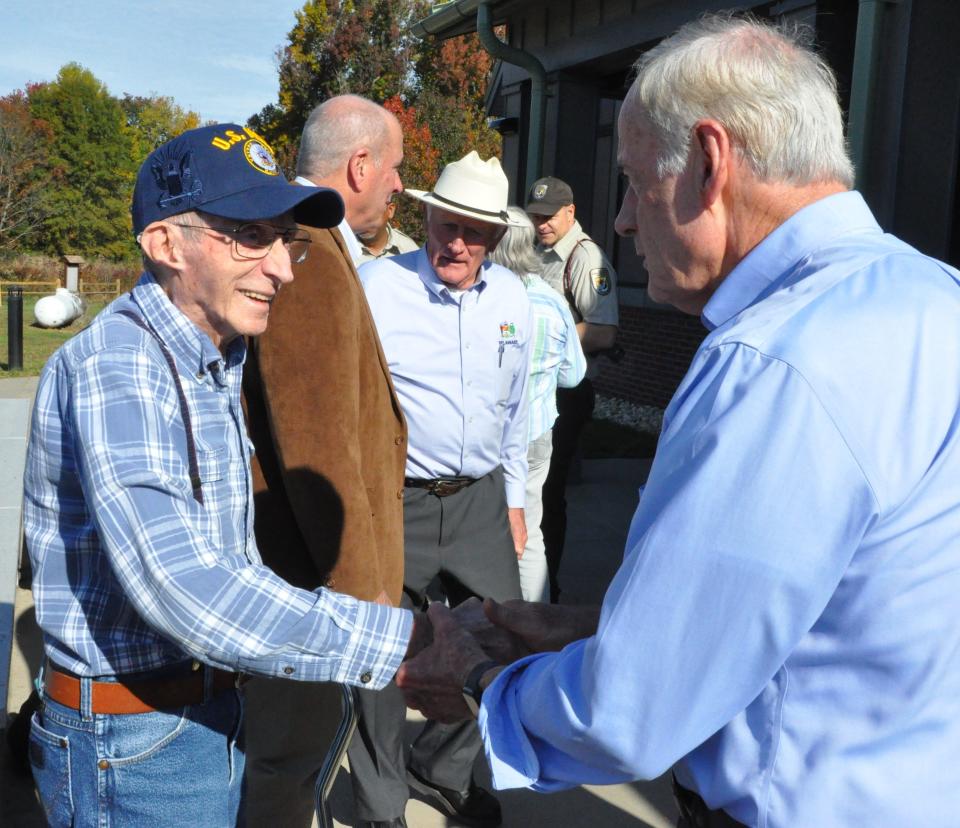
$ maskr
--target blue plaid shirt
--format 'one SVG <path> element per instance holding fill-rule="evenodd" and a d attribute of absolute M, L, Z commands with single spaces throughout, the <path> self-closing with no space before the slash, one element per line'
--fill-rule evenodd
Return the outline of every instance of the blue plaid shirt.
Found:
<path fill-rule="evenodd" d="M 25 530 L 34 571 L 33 593 L 48 658 L 57 665 L 80 675 L 103 676 L 148 670 L 192 658 L 226 669 L 311 681 L 334 681 L 379 689 L 392 678 L 404 654 L 412 624 L 410 613 L 322 590 L 295 589 L 262 565 L 254 537 L 249 441 L 239 400 L 245 345 L 237 338 L 223 356 L 208 338 L 173 305 L 151 275 L 145 274 L 131 293 L 112 303 L 90 326 L 52 355 L 42 374 L 35 403 L 25 476 Z M 186 434 L 170 370 L 154 338 L 116 310 L 131 309 L 155 329 L 175 358 L 192 420 L 205 503 L 195 501 L 189 479 Z"/>

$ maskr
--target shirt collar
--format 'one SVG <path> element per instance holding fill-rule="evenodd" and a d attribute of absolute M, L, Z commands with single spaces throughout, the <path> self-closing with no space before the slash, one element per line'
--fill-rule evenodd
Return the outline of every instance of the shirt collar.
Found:
<path fill-rule="evenodd" d="M 381 258 L 385 256 L 395 255 L 399 253 L 399 249 L 394 239 L 394 235 L 392 227 L 388 223 L 386 226 L 387 234 L 387 238 L 383 247 L 379 253 L 373 253 L 369 247 L 358 236 L 357 239 L 362 251 L 366 255 L 376 258 Z"/>
<path fill-rule="evenodd" d="M 717 328 L 779 286 L 800 262 L 832 239 L 857 231 L 882 232 L 861 195 L 853 190 L 828 196 L 801 209 L 762 240 L 722 281 L 703 309 L 701 318 L 704 325 L 710 330 Z"/>
<path fill-rule="evenodd" d="M 581 226 L 576 219 L 568 231 L 553 247 L 544 248 L 545 251 L 554 253 L 560 260 L 565 260 L 569 257 L 580 238 L 583 232 Z"/>
<path fill-rule="evenodd" d="M 196 378 L 201 381 L 207 373 L 212 373 L 219 384 L 224 384 L 224 371 L 244 363 L 246 350 L 244 337 L 238 337 L 229 345 L 225 356 L 221 354 L 207 334 L 202 331 L 175 306 L 150 272 L 144 272 L 131 292 L 134 303 L 139 306 L 143 318 L 151 325 L 178 362 L 188 365 Z"/>
<path fill-rule="evenodd" d="M 442 299 L 453 300 L 453 295 L 448 286 L 440 280 L 429 261 L 426 244 L 417 251 L 417 269 L 419 277 L 427 289 Z M 475 289 L 481 294 L 487 285 L 485 271 L 490 268 L 491 263 L 485 260 L 481 266 L 476 279 L 467 291 Z"/>
<path fill-rule="evenodd" d="M 353 264 L 356 268 L 361 264 L 362 256 L 360 245 L 347 220 L 345 215 L 338 227 L 346 245 L 349 254 Z M 317 185 L 309 179 L 302 176 L 297 176 L 294 180 L 298 185 L 305 186 L 316 187 Z"/>

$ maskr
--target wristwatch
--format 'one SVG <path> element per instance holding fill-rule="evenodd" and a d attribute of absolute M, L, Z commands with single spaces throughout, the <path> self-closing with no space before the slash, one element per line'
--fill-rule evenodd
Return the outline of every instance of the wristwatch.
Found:
<path fill-rule="evenodd" d="M 480 682 L 484 674 L 491 669 L 500 666 L 498 662 L 491 660 L 486 660 L 473 667 L 465 680 L 462 690 L 463 698 L 474 719 L 478 717 L 483 692 Z"/>

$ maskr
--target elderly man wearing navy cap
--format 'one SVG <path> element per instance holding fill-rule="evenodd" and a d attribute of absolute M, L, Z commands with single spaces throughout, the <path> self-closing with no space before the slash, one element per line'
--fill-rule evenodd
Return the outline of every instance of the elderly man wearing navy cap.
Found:
<path fill-rule="evenodd" d="M 150 154 L 138 173 L 131 214 L 146 270 L 131 292 L 117 300 L 49 359 L 38 386 L 25 478 L 25 529 L 33 567 L 36 616 L 44 634 L 43 706 L 32 722 L 30 760 L 47 818 L 51 825 L 171 825 L 187 813 L 209 825 L 234 825 L 240 806 L 243 759 L 237 686 L 241 671 L 306 681 L 333 681 L 378 688 L 390 681 L 406 652 L 426 629 L 407 612 L 331 593 L 296 589 L 262 565 L 254 537 L 248 438 L 240 405 L 240 380 L 245 354 L 244 336 L 264 332 L 276 292 L 292 280 L 291 263 L 308 256 L 309 235 L 296 226 L 335 227 L 343 216 L 343 200 L 332 190 L 287 184 L 268 145 L 251 130 L 228 124 L 191 130 Z"/>

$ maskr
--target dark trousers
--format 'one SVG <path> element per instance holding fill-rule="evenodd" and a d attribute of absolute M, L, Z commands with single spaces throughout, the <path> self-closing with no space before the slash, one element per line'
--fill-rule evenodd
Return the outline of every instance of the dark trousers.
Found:
<path fill-rule="evenodd" d="M 507 518 L 502 469 L 497 469 L 470 486 L 448 497 L 438 497 L 424 489 L 408 487 L 404 489 L 404 540 L 405 544 L 404 607 L 421 606 L 430 582 L 438 575 L 453 606 L 473 595 L 504 600 L 521 597 L 517 560 Z M 361 724 L 348 752 L 358 820 L 390 820 L 403 814 L 409 793 L 406 781 L 403 736 L 406 709 L 401 692 L 392 683 L 379 692 L 360 691 Z M 482 747 L 475 721 L 451 725 L 427 722 L 412 746 L 409 765 L 421 776 L 441 786 L 464 791 L 470 783 L 473 764 Z"/>
<path fill-rule="evenodd" d="M 720 809 L 711 810 L 697 793 L 681 786 L 674 777 L 672 781 L 674 796 L 680 811 L 677 823 L 677 828 L 747 828 L 743 824 L 736 820 Z"/>
<path fill-rule="evenodd" d="M 559 595 L 558 574 L 564 547 L 567 521 L 566 514 L 566 487 L 572 461 L 577 451 L 582 429 L 591 419 L 595 401 L 595 393 L 590 379 L 584 379 L 578 386 L 569 389 L 559 388 L 557 392 L 558 417 L 553 428 L 553 450 L 550 469 L 543 488 L 543 515 L 541 523 L 550 582 L 551 603 L 557 603 Z"/>

